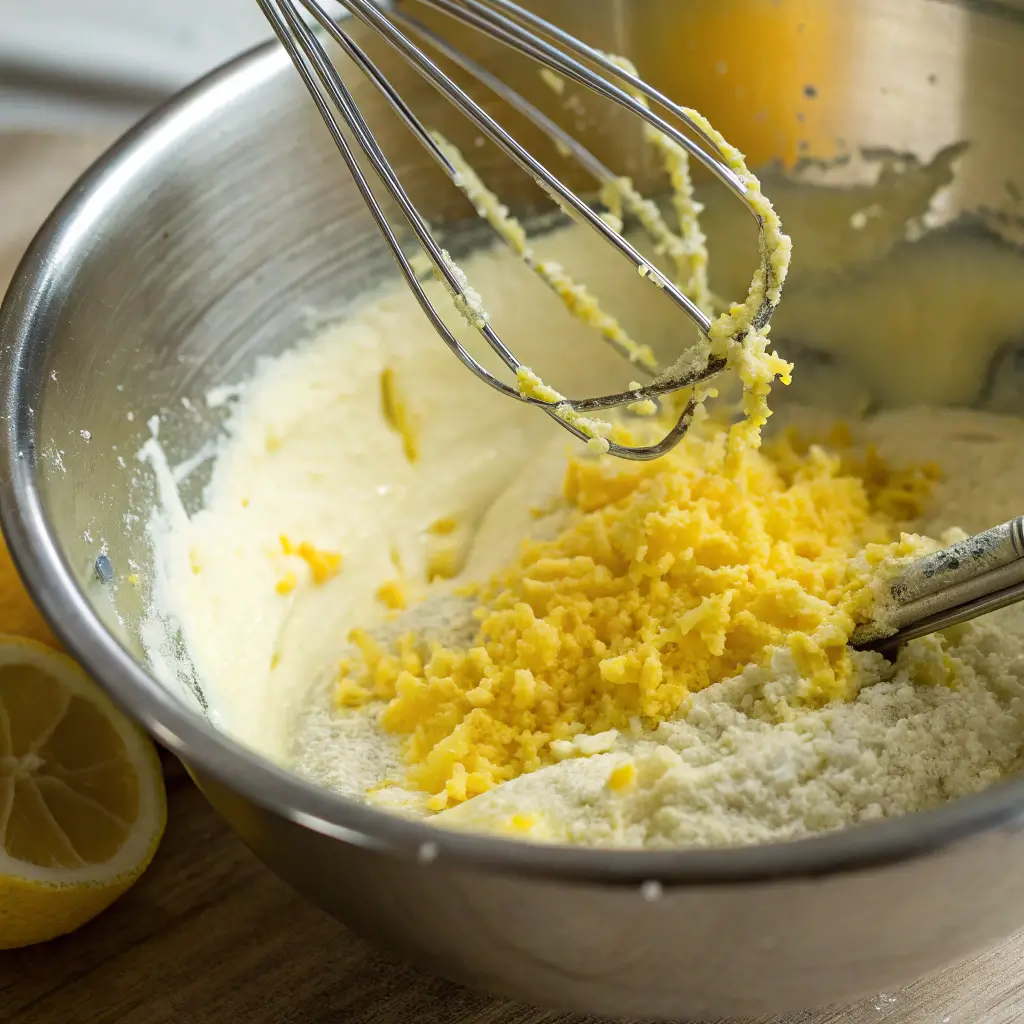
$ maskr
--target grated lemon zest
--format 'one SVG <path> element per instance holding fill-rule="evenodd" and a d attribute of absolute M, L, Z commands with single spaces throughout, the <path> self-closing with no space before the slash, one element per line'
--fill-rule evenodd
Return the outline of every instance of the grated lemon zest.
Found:
<path fill-rule="evenodd" d="M 563 487 L 574 518 L 555 539 L 527 543 L 517 561 L 495 576 L 479 593 L 480 630 L 472 648 L 418 650 L 415 637 L 405 637 L 394 655 L 364 636 L 359 643 L 363 663 L 350 668 L 353 680 L 386 704 L 380 720 L 383 729 L 403 737 L 409 784 L 429 793 L 435 811 L 567 756 L 587 756 L 613 748 L 619 731 L 653 728 L 684 710 L 689 695 L 752 664 L 765 664 L 778 649 L 788 649 L 807 681 L 802 699 L 813 705 L 851 696 L 848 637 L 870 613 L 874 583 L 894 558 L 910 557 L 921 546 L 892 515 L 924 500 L 929 473 L 891 470 L 874 454 L 867 479 L 844 470 L 844 458 L 813 444 L 801 452 L 785 437 L 761 450 L 731 448 L 730 434 L 709 428 L 659 460 L 644 462 L 571 460 Z"/>

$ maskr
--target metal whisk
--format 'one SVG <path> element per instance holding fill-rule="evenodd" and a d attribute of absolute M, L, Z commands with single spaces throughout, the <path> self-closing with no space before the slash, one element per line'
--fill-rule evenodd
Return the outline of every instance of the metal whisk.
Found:
<path fill-rule="evenodd" d="M 696 368 L 659 374 L 649 366 L 650 384 L 617 393 L 553 403 L 523 394 L 488 371 L 456 339 L 426 295 L 356 156 L 349 134 L 402 213 L 439 276 L 463 312 L 477 308 L 470 284 L 433 238 L 427 224 L 407 194 L 315 32 L 303 19 L 303 8 L 367 77 L 455 185 L 462 185 L 461 172 L 347 30 L 347 18 L 336 22 L 318 0 L 257 0 L 300 73 L 402 273 L 428 319 L 448 347 L 467 368 L 502 395 L 540 407 L 579 439 L 591 436 L 572 421 L 573 417 L 654 399 L 699 384 L 724 370 L 726 360 L 709 356 Z M 648 281 L 665 292 L 707 338 L 712 327 L 708 315 L 676 285 L 654 267 L 599 214 L 537 160 L 443 71 L 413 38 L 457 64 L 526 117 L 603 185 L 616 181 L 616 175 L 583 146 L 526 99 L 432 31 L 387 0 L 343 0 L 347 13 L 381 37 L 543 188 L 565 212 L 592 228 Z M 419 0 L 425 4 L 539 62 L 544 67 L 629 110 L 683 149 L 724 183 L 750 210 L 763 233 L 763 220 L 750 201 L 745 184 L 724 162 L 715 141 L 678 105 L 598 51 L 509 0 Z M 641 460 L 654 459 L 674 447 L 686 432 L 697 404 L 692 396 L 667 434 L 657 444 L 631 446 L 610 442 L 607 451 L 619 457 Z M 523 366 L 483 316 L 468 318 L 513 375 Z M 690 135 L 685 134 L 647 106 L 649 102 L 683 123 Z M 766 325 L 773 307 L 766 299 L 754 324 Z"/>

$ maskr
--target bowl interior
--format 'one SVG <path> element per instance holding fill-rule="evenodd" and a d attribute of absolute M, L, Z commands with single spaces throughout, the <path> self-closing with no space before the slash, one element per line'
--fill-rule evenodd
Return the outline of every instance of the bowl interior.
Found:
<path fill-rule="evenodd" d="M 86 605 L 153 678 L 201 716 L 208 701 L 172 623 L 149 615 L 153 552 L 146 526 L 160 486 L 139 452 L 156 427 L 188 512 L 198 508 L 230 402 L 207 401 L 213 388 L 225 395 L 252 372 L 257 359 L 289 346 L 397 271 L 288 60 L 275 49 L 248 56 L 192 90 L 133 134 L 74 190 L 38 242 L 8 298 L 8 315 L 32 326 L 11 365 L 22 408 L 20 432 L 45 519 Z M 809 23 L 797 4 L 656 0 L 634 4 L 560 2 L 554 19 L 602 47 L 631 54 L 649 79 L 705 112 L 766 171 L 765 183 L 796 243 L 794 271 L 772 335 L 781 353 L 798 361 L 799 376 L 786 400 L 814 401 L 838 415 L 875 407 L 926 402 L 1019 413 L 1024 389 L 1024 225 L 1019 172 L 1024 163 L 1024 22 L 1010 9 L 904 0 L 876 3 L 822 2 Z M 530 69 L 497 48 L 459 40 L 571 127 L 580 119 L 595 151 L 653 192 L 660 188 L 655 166 L 638 144 L 636 125 L 608 113 L 567 111 Z M 456 252 L 472 246 L 481 234 L 460 200 L 364 84 L 357 92 L 410 191 Z M 738 203 L 709 187 L 707 218 L 716 291 L 742 295 L 754 260 L 753 237 Z M 424 118 L 472 152 L 474 133 L 408 69 L 386 66 Z M 486 146 L 473 162 L 514 207 L 528 213 L 544 208 L 533 186 Z M 580 189 L 588 181 L 513 119 L 541 155 Z M 727 38 L 720 19 L 741 16 L 747 29 Z M 99 555 L 108 558 L 115 580 L 105 583 L 95 569 Z M 774 33 L 774 50 L 755 45 L 765 31 Z M 963 268 L 963 291 L 935 284 L 956 280 Z"/>

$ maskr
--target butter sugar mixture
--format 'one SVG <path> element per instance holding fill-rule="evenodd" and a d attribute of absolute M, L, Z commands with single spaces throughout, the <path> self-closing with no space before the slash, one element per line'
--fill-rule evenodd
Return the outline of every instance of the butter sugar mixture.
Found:
<path fill-rule="evenodd" d="M 439 342 L 410 295 L 397 283 L 358 303 L 339 324 L 259 368 L 238 402 L 201 512 L 154 526 L 160 558 L 156 602 L 177 621 L 219 726 L 279 762 L 345 795 L 443 826 L 489 831 L 533 840 L 621 846 L 731 845 L 793 838 L 936 806 L 1017 773 L 1023 749 L 1024 615 L 1016 608 L 908 645 L 895 662 L 845 646 L 851 631 L 869 614 L 874 587 L 898 561 L 1019 514 L 1024 464 L 1024 422 L 997 410 L 945 409 L 938 365 L 928 405 L 865 414 L 854 392 L 866 375 L 814 367 L 818 405 L 786 403 L 764 443 L 736 443 L 728 394 L 711 404 L 678 450 L 652 463 L 623 463 L 572 441 L 547 418 L 476 385 Z M 464 270 L 503 337 L 544 380 L 569 379 L 573 394 L 597 393 L 622 375 L 622 363 L 508 252 L 489 249 L 465 261 Z M 575 228 L 530 239 L 539 260 L 571 268 L 638 338 L 669 354 L 681 315 Z M 817 290 L 793 295 L 793 323 L 829 322 Z M 992 249 L 985 280 L 1013 280 L 1019 257 Z M 952 238 L 932 248 L 936 295 L 951 267 Z M 651 419 L 637 414 L 615 428 L 642 436 Z M 900 317 L 887 318 L 876 303 L 871 323 L 897 333 Z M 470 324 L 456 324 L 459 335 L 479 352 Z M 899 263 L 888 284 L 899 295 Z"/>

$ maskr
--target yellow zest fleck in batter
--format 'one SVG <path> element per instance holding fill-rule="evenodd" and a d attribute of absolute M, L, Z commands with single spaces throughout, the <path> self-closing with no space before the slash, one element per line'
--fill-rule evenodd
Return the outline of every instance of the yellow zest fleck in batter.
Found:
<path fill-rule="evenodd" d="M 428 553 L 426 571 L 428 581 L 433 582 L 437 580 L 452 579 L 459 573 L 463 564 L 463 553 L 457 548 L 451 545 L 440 545 L 432 548 Z"/>
<path fill-rule="evenodd" d="M 338 684 L 335 690 L 335 702 L 340 707 L 357 707 L 365 703 L 370 698 L 370 693 L 360 684 L 350 679 L 342 679 Z"/>
<path fill-rule="evenodd" d="M 458 527 L 458 521 L 451 517 L 443 517 L 430 524 L 428 530 L 432 535 L 441 536 L 449 535 L 455 532 Z"/>
<path fill-rule="evenodd" d="M 399 390 L 394 369 L 387 368 L 381 372 L 381 398 L 382 410 L 385 421 L 401 437 L 404 454 L 410 463 L 415 463 L 419 457 L 419 443 L 415 422 Z"/>
<path fill-rule="evenodd" d="M 286 535 L 281 535 L 280 540 L 281 547 L 284 555 L 295 555 L 306 563 L 312 575 L 313 581 L 316 585 L 322 585 L 337 576 L 340 571 L 343 559 L 340 553 L 321 550 L 308 542 L 302 542 L 295 546 Z"/>
<path fill-rule="evenodd" d="M 522 833 L 527 833 L 531 831 L 537 823 L 536 818 L 530 814 L 514 814 L 509 820 L 509 826 L 511 831 Z"/>
<path fill-rule="evenodd" d="M 637 775 L 636 764 L 632 761 L 627 761 L 616 766 L 609 775 L 608 782 L 608 787 L 614 791 L 619 792 L 626 790 L 634 783 Z"/>
<path fill-rule="evenodd" d="M 407 587 L 402 579 L 395 579 L 384 582 L 376 591 L 377 600 L 391 610 L 400 610 L 407 607 Z"/>

